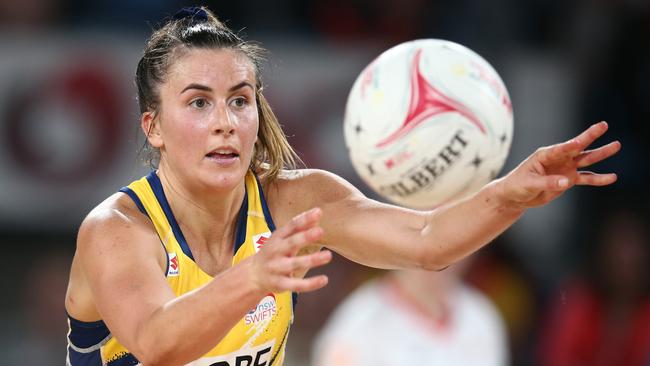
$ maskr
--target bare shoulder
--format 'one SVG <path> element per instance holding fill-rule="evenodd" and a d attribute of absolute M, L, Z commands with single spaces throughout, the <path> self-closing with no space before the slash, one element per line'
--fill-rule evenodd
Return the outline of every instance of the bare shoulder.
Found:
<path fill-rule="evenodd" d="M 141 212 L 127 195 L 120 193 L 116 193 L 108 198 L 93 209 L 86 217 L 83 221 L 80 227 L 77 243 L 77 252 L 83 253 L 87 250 L 100 249 L 95 247 L 106 245 L 117 246 L 123 245 L 127 247 L 132 240 L 141 240 L 146 238 L 155 239 L 155 231 L 149 219 Z"/>
<path fill-rule="evenodd" d="M 148 218 L 140 212 L 133 202 L 126 194 L 116 193 L 108 198 L 93 209 L 83 221 L 79 229 L 76 252 L 73 259 L 65 302 L 67 311 L 71 316 L 80 320 L 91 321 L 99 319 L 91 286 L 95 279 L 102 276 L 119 262 L 128 262 L 134 258 L 150 258 L 159 262 L 162 272 L 166 264 L 156 232 Z"/>
<path fill-rule="evenodd" d="M 297 169 L 284 171 L 272 182 L 265 185 L 264 189 L 275 220 L 281 224 L 287 222 L 294 216 L 313 207 L 321 207 L 350 198 L 359 198 L 364 196 L 358 189 L 341 177 L 329 171 L 318 169 Z"/>

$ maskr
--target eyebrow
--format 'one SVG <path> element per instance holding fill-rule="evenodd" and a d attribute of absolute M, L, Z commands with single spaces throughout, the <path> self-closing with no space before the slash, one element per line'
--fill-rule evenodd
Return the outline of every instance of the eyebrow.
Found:
<path fill-rule="evenodd" d="M 209 87 L 205 85 L 195 83 L 191 83 L 183 89 L 180 93 L 181 94 L 188 90 L 193 89 L 201 90 L 210 92 L 214 91 Z"/>
<path fill-rule="evenodd" d="M 195 83 L 191 83 L 183 89 L 180 93 L 181 94 L 188 90 L 193 89 L 211 92 L 214 90 L 208 86 L 201 84 Z M 227 91 L 232 92 L 239 89 L 244 87 L 248 87 L 254 90 L 254 89 L 253 85 L 246 81 L 243 81 L 231 87 L 231 88 Z"/>
<path fill-rule="evenodd" d="M 246 81 L 243 81 L 234 86 L 229 89 L 229 92 L 232 92 L 239 89 L 247 86 L 253 90 L 254 92 L 255 88 L 254 89 L 253 85 Z"/>

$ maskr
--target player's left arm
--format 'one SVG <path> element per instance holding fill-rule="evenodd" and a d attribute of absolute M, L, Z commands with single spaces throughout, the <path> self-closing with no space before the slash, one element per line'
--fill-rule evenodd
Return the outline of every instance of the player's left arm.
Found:
<path fill-rule="evenodd" d="M 390 269 L 399 268 L 422 268 L 432 270 L 443 268 L 476 250 L 497 236 L 517 219 L 523 211 L 516 209 L 508 209 L 489 197 L 495 194 L 493 184 L 487 186 L 473 196 L 456 203 L 441 207 L 431 211 L 417 211 L 383 203 L 367 198 L 353 186 L 339 177 L 323 171 L 313 171 L 308 179 L 318 180 L 318 196 L 321 200 L 315 204 L 322 209 L 323 215 L 320 224 L 324 233 L 321 243 L 326 247 L 356 262 L 373 267 Z"/>
<path fill-rule="evenodd" d="M 321 207 L 323 214 L 320 224 L 324 231 L 323 245 L 359 263 L 379 268 L 410 268 L 441 269 L 474 252 L 492 240 L 515 222 L 527 208 L 544 205 L 554 199 L 574 185 L 586 185 L 601 186 L 613 183 L 616 179 L 616 174 L 597 174 L 578 170 L 610 157 L 620 150 L 620 143 L 616 141 L 591 151 L 585 149 L 607 130 L 607 123 L 599 123 L 592 126 L 574 139 L 537 150 L 516 168 L 504 177 L 490 183 L 474 194 L 431 211 L 416 211 L 381 203 L 367 198 L 348 182 L 333 174 L 321 171 L 314 171 L 304 178 L 309 184 L 312 205 Z"/>

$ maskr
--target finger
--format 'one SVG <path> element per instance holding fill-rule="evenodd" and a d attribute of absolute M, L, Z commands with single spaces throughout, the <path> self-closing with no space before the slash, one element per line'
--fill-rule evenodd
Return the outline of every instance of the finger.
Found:
<path fill-rule="evenodd" d="M 278 281 L 278 287 L 283 290 L 287 291 L 300 292 L 308 292 L 317 290 L 328 284 L 328 278 L 325 274 L 312 277 L 304 278 L 299 278 L 285 277 L 279 280 Z"/>
<path fill-rule="evenodd" d="M 323 231 L 321 227 L 316 226 L 295 233 L 285 239 L 283 243 L 278 245 L 278 249 L 283 251 L 290 256 L 294 256 L 301 249 L 307 246 L 316 242 L 321 239 L 323 235 Z"/>
<path fill-rule="evenodd" d="M 573 139 L 568 141 L 543 148 L 540 149 L 539 154 L 539 161 L 545 165 L 549 165 L 572 157 L 578 155 L 582 150 L 579 141 Z"/>
<path fill-rule="evenodd" d="M 527 183 L 525 187 L 529 191 L 533 192 L 552 191 L 561 191 L 567 189 L 570 185 L 570 181 L 567 177 L 560 175 L 537 175 Z"/>
<path fill-rule="evenodd" d="M 316 207 L 302 213 L 296 216 L 288 223 L 284 225 L 275 231 L 274 236 L 278 236 L 281 238 L 285 238 L 291 235 L 296 232 L 310 228 L 318 222 L 322 216 L 322 212 L 320 208 Z"/>
<path fill-rule="evenodd" d="M 608 158 L 620 151 L 621 145 L 617 140 L 606 145 L 596 149 L 583 152 L 574 158 L 578 168 L 586 167 L 592 165 Z"/>
<path fill-rule="evenodd" d="M 563 143 L 556 144 L 546 148 L 541 149 L 540 156 L 540 161 L 544 164 L 548 164 L 560 161 L 570 157 L 577 156 L 599 137 L 603 135 L 607 131 L 608 127 L 607 122 L 601 122 L 591 126 L 576 137 Z"/>
<path fill-rule="evenodd" d="M 575 184 L 578 185 L 603 186 L 608 185 L 613 183 L 617 181 L 617 176 L 615 173 L 601 174 L 597 174 L 592 172 L 584 171 L 580 171 L 576 180 Z"/>
<path fill-rule="evenodd" d="M 314 268 L 324 265 L 330 262 L 332 258 L 332 253 L 328 250 L 323 250 L 311 254 L 295 257 L 291 257 L 287 258 L 287 262 L 285 264 L 284 273 L 291 273 L 304 270 L 308 270 Z"/>
<path fill-rule="evenodd" d="M 606 121 L 602 121 L 592 125 L 572 140 L 576 140 L 581 151 L 585 149 L 589 146 L 597 139 L 603 135 L 608 129 L 608 125 Z"/>

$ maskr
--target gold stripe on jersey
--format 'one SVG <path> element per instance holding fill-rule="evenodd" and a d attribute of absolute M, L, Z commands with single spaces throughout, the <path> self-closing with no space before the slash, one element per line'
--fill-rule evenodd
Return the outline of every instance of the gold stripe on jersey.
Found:
<path fill-rule="evenodd" d="M 201 358 L 188 365 L 217 365 L 222 366 L 242 364 L 275 366 L 282 364 L 286 340 L 293 315 L 293 304 L 291 292 L 268 294 L 236 324 L 218 344 Z M 147 176 L 132 183 L 127 188 L 132 192 L 127 192 L 151 220 L 168 255 L 167 282 L 176 295 L 180 296 L 209 282 L 214 278 L 205 273 L 195 262 L 169 206 L 156 173 L 153 172 Z M 249 171 L 245 177 L 246 193 L 238 221 L 234 253 L 232 265 L 256 253 L 275 229 L 264 199 L 263 193 L 254 174 Z M 113 337 L 101 349 L 102 360 L 110 366 L 120 364 L 119 360 L 131 357 L 130 353 Z"/>

